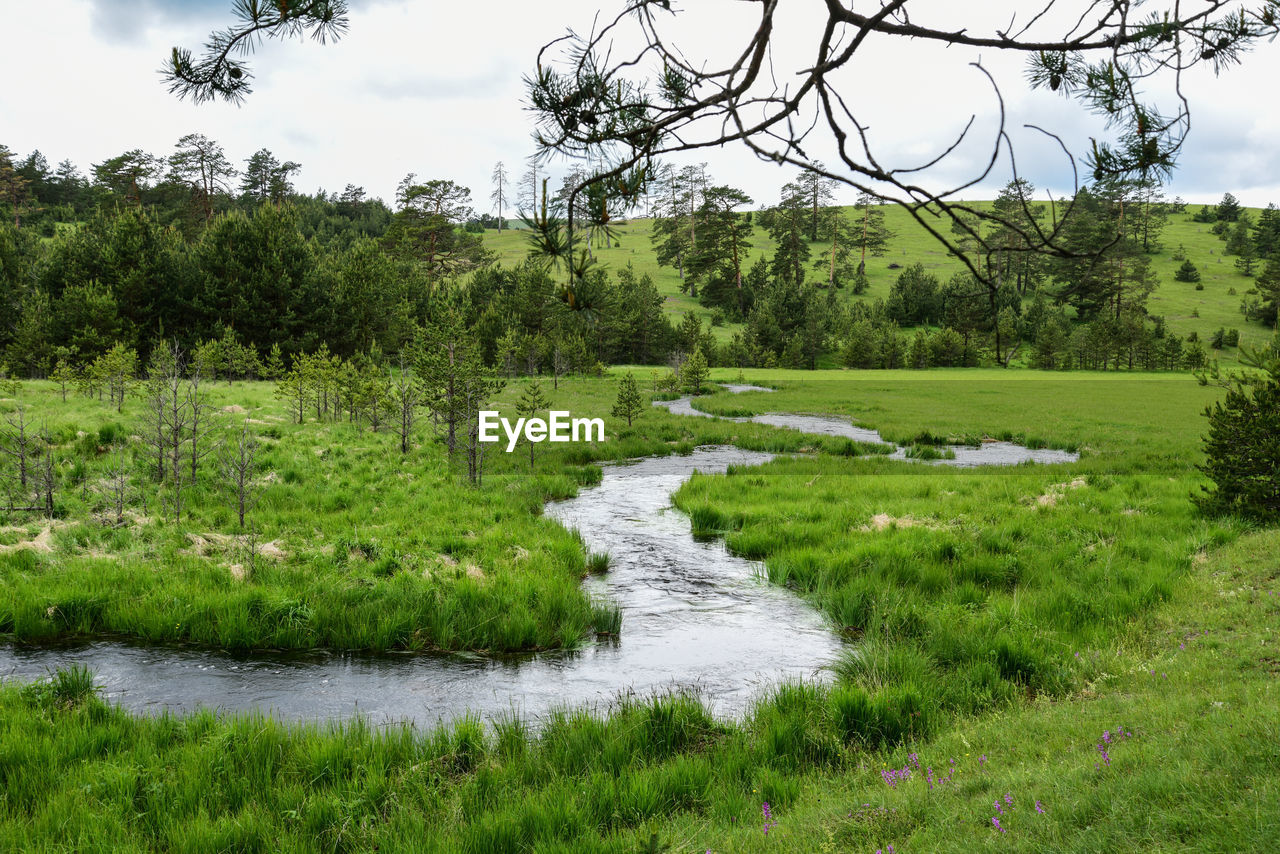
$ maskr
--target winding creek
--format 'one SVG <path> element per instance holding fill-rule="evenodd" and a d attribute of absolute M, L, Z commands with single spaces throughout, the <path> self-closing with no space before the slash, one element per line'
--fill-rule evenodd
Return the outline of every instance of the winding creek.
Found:
<path fill-rule="evenodd" d="M 740 423 L 750 422 L 807 433 L 847 438 L 857 442 L 894 446 L 889 459 L 907 460 L 907 449 L 887 441 L 876 430 L 858 426 L 838 417 L 787 413 L 769 413 L 746 417 L 717 416 L 694 408 L 690 397 L 682 397 L 671 401 L 656 401 L 654 405 L 669 409 L 673 414 L 713 418 Z M 922 461 L 931 464 L 966 468 L 982 466 L 1005 466 L 1026 463 L 1047 464 L 1073 462 L 1080 458 L 1076 453 L 1054 449 L 1033 449 L 1005 441 L 990 440 L 975 446 L 961 445 L 945 446 L 954 454 L 953 458 Z M 755 392 L 772 392 L 770 388 L 738 384 L 724 384 L 724 388 L 734 393 Z"/>
<path fill-rule="evenodd" d="M 187 712 L 203 706 L 226 711 L 262 711 L 284 720 L 336 720 L 362 715 L 373 724 L 404 722 L 425 726 L 470 715 L 492 720 L 515 711 L 532 723 L 558 707 L 605 706 L 621 695 L 646 695 L 675 688 L 695 691 L 718 715 L 739 716 L 761 689 L 788 678 L 821 678 L 843 645 L 821 615 L 793 593 L 766 583 L 760 564 L 730 555 L 721 542 L 695 542 L 687 518 L 671 507 L 670 495 L 694 472 L 717 473 L 732 465 L 756 465 L 772 458 L 769 454 L 728 447 L 700 447 L 687 456 L 658 457 L 604 467 L 602 481 L 571 500 L 547 504 L 546 515 L 580 531 L 589 550 L 611 555 L 610 572 L 584 582 L 590 594 L 614 601 L 622 608 L 622 638 L 591 643 L 576 651 L 498 658 L 470 655 L 383 655 L 320 654 L 240 657 L 212 651 L 134 646 L 113 642 L 54 648 L 0 647 L 0 678 L 36 679 L 57 668 L 78 664 L 92 668 L 106 698 L 136 713 Z M 957 459 L 934 462 L 964 466 L 1073 460 L 1073 454 L 989 442 L 980 448 L 955 448 Z M 879 443 L 879 434 L 834 418 L 773 413 L 740 420 Z M 708 417 L 683 399 L 660 403 L 675 413 Z M 727 386 L 733 392 L 764 390 L 749 386 Z"/>

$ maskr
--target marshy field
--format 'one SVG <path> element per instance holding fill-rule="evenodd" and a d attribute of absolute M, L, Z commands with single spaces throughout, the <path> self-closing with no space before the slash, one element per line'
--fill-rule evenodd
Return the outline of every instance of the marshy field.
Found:
<path fill-rule="evenodd" d="M 13 513 L 0 532 L 0 621 L 8 668 L 49 671 L 0 686 L 0 839 L 7 850 L 585 852 L 1268 850 L 1280 840 L 1279 535 L 1196 510 L 1204 408 L 1221 394 L 1182 375 L 1011 372 L 712 370 L 712 381 L 770 388 L 695 397 L 696 410 L 738 419 L 689 417 L 650 405 L 649 369 L 635 368 L 646 406 L 631 426 L 609 415 L 624 368 L 600 377 L 567 377 L 545 390 L 552 406 L 609 423 L 607 442 L 491 451 L 481 486 L 467 486 L 427 434 L 404 455 L 394 434 L 339 420 L 294 420 L 270 383 L 235 382 L 212 389 L 214 432 L 228 447 L 248 420 L 259 437 L 252 506 L 241 529 L 234 496 L 210 465 L 190 486 L 179 518 L 162 488 L 136 480 L 119 515 L 109 486 L 119 465 L 146 466 L 139 400 L 116 406 L 27 381 L 0 408 L 35 415 L 61 453 L 63 486 L 53 515 Z M 234 709 L 216 692 L 193 707 L 147 706 L 143 683 L 117 684 L 93 670 L 94 649 L 284 670 L 323 653 L 338 675 L 393 657 L 387 680 L 421 680 L 399 715 L 307 714 L 308 686 L 294 693 L 290 715 Z M 567 682 L 542 709 L 441 707 L 413 662 L 501 662 L 502 671 L 551 666 Z M 722 618 L 672 578 L 746 597 L 767 636 L 732 666 L 762 677 L 685 685 L 680 667 L 704 656 L 696 629 Z M 648 663 L 671 683 L 610 698 L 571 686 L 573 676 L 624 667 L 629 633 L 651 645 Z M 1066 463 L 960 468 L 947 447 L 999 442 L 1079 454 Z M 880 432 L 880 444 L 741 420 L 764 412 L 825 415 Z M 822 656 L 805 675 L 785 671 L 789 630 L 803 620 Z M 755 456 L 649 471 L 611 463 L 640 458 L 691 460 L 730 444 Z M 514 416 L 518 385 L 499 397 L 499 409 Z M 633 529 L 602 552 L 600 531 Z M 667 560 L 668 576 L 627 575 Z M 725 706 L 717 691 L 749 693 L 750 700 Z M 670 602 L 696 603 L 667 625 Z M 667 595 L 637 605 L 628 589 Z M 484 685 L 507 684 L 475 666 Z"/>

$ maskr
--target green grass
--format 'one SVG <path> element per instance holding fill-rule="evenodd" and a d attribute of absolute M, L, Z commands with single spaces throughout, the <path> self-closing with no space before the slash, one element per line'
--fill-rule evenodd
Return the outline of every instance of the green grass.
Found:
<path fill-rule="evenodd" d="M 1256 323 L 1247 323 L 1238 308 L 1254 281 L 1235 270 L 1234 256 L 1224 256 L 1225 242 L 1210 232 L 1211 225 L 1192 222 L 1191 216 L 1198 207 L 1191 205 L 1184 214 L 1171 214 L 1160 240 L 1160 249 L 1151 257 L 1159 284 L 1149 301 L 1150 313 L 1165 316 L 1169 329 L 1184 337 L 1194 330 L 1206 344 L 1217 328 L 1239 328 L 1243 345 L 1254 346 L 1270 341 L 1272 331 Z M 841 291 L 847 301 L 869 301 L 886 298 L 901 271 L 888 268 L 892 262 L 905 267 L 918 262 L 942 282 L 963 269 L 904 209 L 893 205 L 885 207 L 885 225 L 897 234 L 884 257 L 867 259 L 868 291 L 860 297 Z M 666 300 L 665 307 L 675 321 L 688 310 L 693 310 L 708 323 L 712 312 L 682 291 L 676 269 L 658 266 L 650 238 L 653 221 L 644 218 L 631 220 L 618 228 L 618 246 L 596 249 L 600 261 L 613 269 L 632 264 L 638 273 L 649 273 Z M 514 265 L 527 257 L 527 236 L 519 230 L 486 231 L 485 242 L 505 265 Z M 1202 274 L 1203 290 L 1197 291 L 1194 284 L 1175 281 L 1173 275 L 1182 262 L 1172 258 L 1180 245 Z M 772 254 L 774 244 L 763 230 L 756 228 L 746 266 Z M 742 325 L 730 323 L 712 329 L 719 341 L 727 341 Z M 812 258 L 819 259 L 830 250 L 830 242 L 817 241 L 811 245 Z M 1229 364 L 1236 360 L 1238 351 L 1231 349 L 1208 352 Z M 1260 210 L 1249 209 L 1250 216 L 1256 223 Z M 989 203 L 973 202 L 978 208 Z M 809 276 L 821 278 L 817 270 Z"/>
<path fill-rule="evenodd" d="M 653 834 L 679 852 L 873 851 L 892 844 L 897 851 L 1263 851 L 1280 844 L 1279 704 L 1276 700 L 1279 533 L 1254 533 L 1196 563 L 1172 601 L 1132 624 L 1109 644 L 1074 650 L 1078 689 L 1063 698 L 1010 705 L 1001 714 L 959 719 L 942 735 L 881 749 L 857 735 L 870 720 L 886 733 L 910 732 L 910 724 L 844 690 L 793 686 L 773 692 L 741 727 L 719 724 L 691 700 L 673 697 L 625 704 L 607 718 L 573 711 L 556 716 L 536 737 L 517 719 L 485 731 L 473 721 L 425 733 L 399 728 L 288 726 L 254 716 L 134 718 L 83 693 L 83 675 L 58 674 L 50 685 L 0 687 L 0 841 L 7 850 L 196 851 L 639 852 Z M 1007 794 L 1002 835 L 989 821 Z M 883 771 L 921 768 L 890 786 Z M 762 803 L 768 803 L 777 825 L 763 833 Z M 1108 766 L 1100 761 L 1104 732 L 1112 733 Z"/>
<path fill-rule="evenodd" d="M 131 431 L 134 417 L 79 398 L 63 406 L 49 383 L 24 384 L 19 400 L 48 416 L 72 478 L 49 555 L 21 548 L 0 554 L 0 618 L 12 636 L 35 640 L 120 633 L 148 642 L 189 642 L 246 649 L 265 645 L 490 649 L 572 644 L 588 633 L 627 631 L 584 598 L 577 583 L 588 568 L 608 571 L 573 535 L 538 517 L 543 499 L 595 481 L 598 461 L 725 442 L 763 450 L 811 453 L 689 481 L 675 496 L 699 536 L 723 536 L 731 550 L 764 561 L 770 579 L 808 598 L 854 641 L 831 686 L 785 685 L 765 693 L 740 725 L 715 720 L 694 699 L 675 697 L 627 702 L 607 714 L 567 709 L 535 734 L 526 722 L 466 723 L 434 731 L 286 725 L 256 716 L 136 719 L 86 694 L 85 675 L 69 672 L 44 685 L 0 688 L 0 846 L 9 849 L 636 852 L 655 834 L 681 852 L 940 850 L 1266 850 L 1280 843 L 1276 620 L 1280 613 L 1280 534 L 1196 515 L 1188 498 L 1199 486 L 1201 410 L 1217 393 L 1187 378 L 962 370 L 921 372 L 749 371 L 742 379 L 777 391 L 698 398 L 706 411 L 803 411 L 842 415 L 917 448 L 987 436 L 1081 451 L 1077 464 L 968 472 L 888 459 L 846 441 L 648 410 L 628 429 L 609 417 L 606 444 L 545 448 L 531 477 L 526 453 L 495 454 L 483 488 L 468 488 L 427 438 L 402 462 L 390 436 L 339 423 L 288 424 L 265 384 L 219 387 L 219 405 L 242 405 L 269 437 L 265 469 L 275 473 L 255 518 L 286 556 L 237 581 L 225 553 L 192 554 L 189 534 L 234 533 L 228 501 L 211 483 L 200 485 L 182 526 L 151 518 L 118 530 L 85 520 L 94 504 L 82 489 L 102 472 L 95 439 Z M 614 376 L 566 381 L 550 398 L 576 415 L 606 414 L 617 388 Z M 993 799 L 1013 796 L 1003 835 L 990 824 Z M 890 787 L 881 772 L 910 765 L 913 752 L 924 770 Z M 23 516 L 9 537 L 27 541 L 47 523 Z M 1124 729 L 1103 766 L 1096 744 Z M 761 832 L 766 800 L 778 825 Z M 928 787 L 927 768 L 949 782 Z"/>

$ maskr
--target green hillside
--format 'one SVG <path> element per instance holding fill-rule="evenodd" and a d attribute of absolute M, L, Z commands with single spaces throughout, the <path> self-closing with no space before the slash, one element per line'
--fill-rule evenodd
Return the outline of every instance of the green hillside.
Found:
<path fill-rule="evenodd" d="M 1224 255 L 1226 242 L 1210 232 L 1211 224 L 1193 222 L 1190 205 L 1185 213 L 1172 214 L 1160 238 L 1161 249 L 1152 256 L 1160 283 L 1147 304 L 1152 315 L 1164 315 L 1170 330 L 1184 336 L 1194 331 L 1206 342 L 1218 327 L 1239 328 L 1241 344 L 1257 345 L 1270 339 L 1272 332 L 1258 323 L 1248 323 L 1239 311 L 1240 302 L 1254 281 L 1236 270 L 1233 257 Z M 904 266 L 919 263 L 942 282 L 963 268 L 959 261 L 945 251 L 902 207 L 886 206 L 885 223 L 896 234 L 885 257 L 868 259 L 869 290 L 862 296 L 841 292 L 848 301 L 885 299 L 900 270 L 889 268 L 890 263 Z M 675 268 L 659 266 L 650 240 L 652 220 L 635 218 L 617 229 L 617 247 L 596 249 L 600 261 L 613 269 L 631 263 L 639 273 L 648 273 L 666 297 L 668 311 L 676 317 L 691 309 L 709 321 L 712 311 L 681 291 L 681 281 Z M 488 231 L 484 240 L 506 266 L 517 263 L 527 256 L 527 239 L 524 230 L 510 229 L 502 232 Z M 1181 245 L 1201 273 L 1203 290 L 1196 291 L 1196 284 L 1175 281 L 1174 273 L 1182 262 L 1172 258 Z M 743 268 L 748 267 L 757 257 L 771 255 L 775 244 L 761 228 L 752 234 L 753 247 Z M 727 340 L 741 324 L 728 323 L 713 330 L 719 340 Z M 831 245 L 819 240 L 811 245 L 813 259 L 821 258 Z M 1219 356 L 1225 361 L 1234 361 L 1235 350 L 1224 350 Z M 1256 223 L 1260 210 L 1248 209 Z"/>

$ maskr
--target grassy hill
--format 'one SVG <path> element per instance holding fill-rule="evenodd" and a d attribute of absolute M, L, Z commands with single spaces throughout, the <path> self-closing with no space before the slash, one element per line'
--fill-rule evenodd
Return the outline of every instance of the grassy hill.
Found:
<path fill-rule="evenodd" d="M 1257 345 L 1270 339 L 1271 331 L 1259 324 L 1246 322 L 1238 307 L 1254 280 L 1236 271 L 1233 257 L 1224 256 L 1225 242 L 1210 232 L 1210 225 L 1191 221 L 1192 205 L 1185 214 L 1173 214 L 1161 237 L 1161 249 L 1152 256 L 1160 284 L 1149 300 L 1150 313 L 1165 316 L 1170 330 L 1184 336 L 1195 330 L 1206 341 L 1218 327 L 1239 328 L 1241 344 Z M 903 208 L 887 205 L 885 223 L 896 234 L 885 257 L 868 260 L 869 291 L 859 296 L 842 291 L 848 301 L 885 299 L 900 271 L 888 267 L 892 262 L 904 266 L 919 263 L 943 282 L 963 266 L 945 251 Z M 602 262 L 613 269 L 631 263 L 639 273 L 649 273 L 666 298 L 667 310 L 676 317 L 691 309 L 709 321 L 711 312 L 681 290 L 681 281 L 675 269 L 658 265 L 651 243 L 652 220 L 635 218 L 618 229 L 618 246 L 596 250 Z M 528 255 L 525 231 L 513 229 L 485 234 L 485 241 L 505 265 L 516 264 Z M 1175 281 L 1174 273 L 1181 263 L 1172 258 L 1180 245 L 1202 274 L 1203 290 L 1197 291 L 1194 284 Z M 753 247 L 744 266 L 749 267 L 760 255 L 771 256 L 775 244 L 758 228 L 752 236 Z M 719 339 L 727 340 L 741 325 L 729 323 L 713 330 Z M 820 258 L 831 246 L 820 240 L 811 245 L 813 258 Z M 1235 361 L 1234 349 L 1219 354 L 1224 361 Z M 1249 210 L 1256 223 L 1259 210 Z"/>

